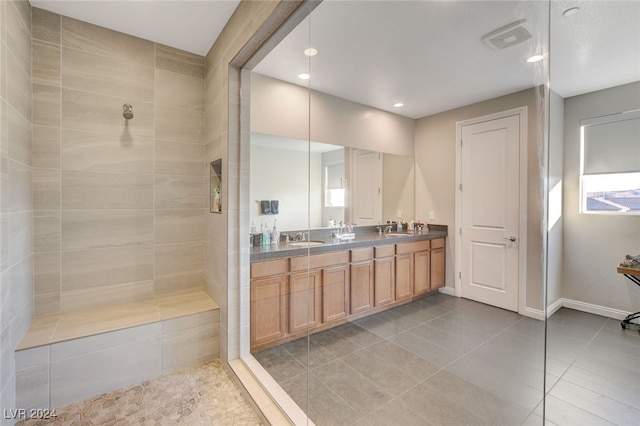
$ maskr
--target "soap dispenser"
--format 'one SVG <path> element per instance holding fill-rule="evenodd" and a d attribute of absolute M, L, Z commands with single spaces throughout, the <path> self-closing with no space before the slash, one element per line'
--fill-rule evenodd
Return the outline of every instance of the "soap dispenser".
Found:
<path fill-rule="evenodd" d="M 278 245 L 280 240 L 280 233 L 277 229 L 276 224 L 276 219 L 274 219 L 273 229 L 271 233 L 271 245 Z"/>

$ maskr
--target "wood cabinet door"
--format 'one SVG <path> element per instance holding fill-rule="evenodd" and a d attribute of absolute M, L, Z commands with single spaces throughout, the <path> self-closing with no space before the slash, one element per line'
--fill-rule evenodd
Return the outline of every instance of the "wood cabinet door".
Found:
<path fill-rule="evenodd" d="M 408 253 L 396 256 L 395 292 L 395 299 L 396 301 L 410 298 L 413 294 L 413 253 Z"/>
<path fill-rule="evenodd" d="M 349 302 L 349 264 L 341 266 L 323 269 L 322 274 L 322 296 L 323 322 L 326 323 L 346 318 L 348 314 Z"/>
<path fill-rule="evenodd" d="M 289 332 L 294 333 L 315 327 L 321 323 L 322 319 L 322 302 L 321 271 L 312 271 L 308 273 L 304 272 L 289 275 L 289 292 L 288 296 L 289 304 Z"/>
<path fill-rule="evenodd" d="M 445 286 L 445 252 L 444 247 L 439 247 L 431 250 L 430 263 L 431 261 L 430 276 L 431 283 L 430 287 L 432 290 Z"/>
<path fill-rule="evenodd" d="M 395 258 L 393 257 L 374 259 L 374 307 L 383 306 L 392 303 L 394 300 L 395 286 Z"/>
<path fill-rule="evenodd" d="M 414 294 L 419 295 L 430 291 L 430 251 L 422 251 L 414 253 Z"/>
<path fill-rule="evenodd" d="M 373 285 L 374 279 L 374 274 L 373 261 L 369 260 L 364 262 L 352 263 L 350 267 L 351 271 L 350 282 L 350 314 L 355 314 L 368 311 L 373 308 L 374 298 L 374 289 Z"/>
<path fill-rule="evenodd" d="M 286 333 L 286 302 L 287 274 L 268 278 L 255 279 L 251 281 L 251 297 L 250 301 L 251 311 L 251 336 L 250 338 L 252 347 L 259 344 L 283 337 Z"/>

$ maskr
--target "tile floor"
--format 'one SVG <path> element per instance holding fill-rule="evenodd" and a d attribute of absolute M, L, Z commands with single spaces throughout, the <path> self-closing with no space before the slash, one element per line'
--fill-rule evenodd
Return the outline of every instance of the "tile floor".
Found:
<path fill-rule="evenodd" d="M 544 378 L 544 351 L 545 324 L 510 312 L 467 300 L 439 294 L 313 335 L 309 340 L 301 339 L 255 353 L 255 357 L 317 425 L 484 425 L 541 425 Z M 548 321 L 549 356 L 547 362 L 546 387 L 549 393 L 546 409 L 547 425 L 640 424 L 640 336 L 636 330 L 622 331 L 618 321 L 563 308 Z"/>
<path fill-rule="evenodd" d="M 66 426 L 111 425 L 123 426 L 128 425 L 185 425 L 189 426 L 210 425 L 261 425 L 261 422 L 219 360 L 216 360 L 124 389 L 73 404 L 56 410 L 56 417 L 48 420 L 31 419 L 20 423 L 21 426 L 46 425 Z"/>

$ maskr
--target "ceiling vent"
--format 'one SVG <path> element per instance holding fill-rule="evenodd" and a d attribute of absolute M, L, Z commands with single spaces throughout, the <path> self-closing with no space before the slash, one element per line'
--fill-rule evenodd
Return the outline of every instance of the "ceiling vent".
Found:
<path fill-rule="evenodd" d="M 524 26 L 524 19 L 512 23 L 502 27 L 483 36 L 482 40 L 486 45 L 495 50 L 501 50 L 519 44 L 533 37 L 531 34 Z"/>

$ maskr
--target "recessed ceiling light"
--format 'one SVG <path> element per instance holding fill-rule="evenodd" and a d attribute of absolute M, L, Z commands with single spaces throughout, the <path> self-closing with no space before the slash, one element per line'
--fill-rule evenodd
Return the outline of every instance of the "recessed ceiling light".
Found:
<path fill-rule="evenodd" d="M 313 48 L 307 48 L 309 49 L 305 49 L 304 54 L 307 56 L 311 57 L 317 55 L 318 52 L 317 49 Z"/>
<path fill-rule="evenodd" d="M 302 73 L 298 75 L 298 78 L 302 80 L 308 80 L 310 79 L 310 75 L 306 73 Z"/>
<path fill-rule="evenodd" d="M 403 104 L 404 103 L 398 102 L 393 105 L 393 106 L 397 108 L 403 107 L 405 105 Z"/>
<path fill-rule="evenodd" d="M 580 9 L 579 7 L 571 7 L 563 12 L 563 16 L 567 17 L 570 16 L 574 15 L 578 13 Z"/>
<path fill-rule="evenodd" d="M 530 57 L 525 60 L 530 63 L 534 63 L 539 61 L 543 59 L 545 57 L 542 55 L 534 55 Z"/>

